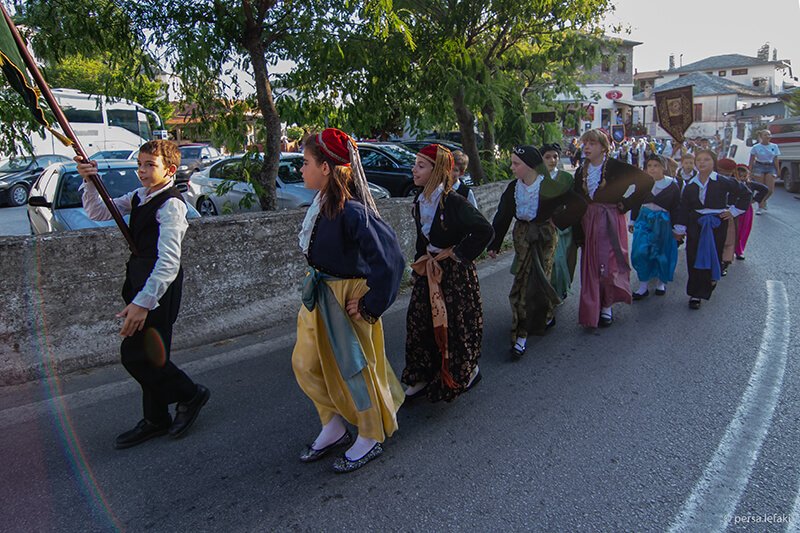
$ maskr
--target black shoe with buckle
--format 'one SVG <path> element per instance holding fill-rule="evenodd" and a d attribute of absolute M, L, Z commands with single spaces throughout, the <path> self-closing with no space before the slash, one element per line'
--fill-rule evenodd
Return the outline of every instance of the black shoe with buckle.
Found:
<path fill-rule="evenodd" d="M 130 448 L 153 438 L 167 434 L 169 430 L 172 421 L 169 416 L 164 422 L 157 424 L 151 422 L 146 419 L 142 419 L 134 428 L 119 435 L 115 441 L 115 449 L 121 449 Z"/>
<path fill-rule="evenodd" d="M 174 438 L 179 438 L 187 432 L 196 419 L 201 409 L 207 402 L 210 396 L 210 391 L 202 385 L 198 384 L 197 391 L 192 399 L 187 402 L 178 402 L 176 409 L 176 413 L 174 421 L 169 429 L 170 436 Z"/>
<path fill-rule="evenodd" d="M 371 450 L 359 459 L 355 460 L 351 460 L 344 455 L 336 459 L 333 464 L 333 470 L 337 473 L 348 473 L 359 469 L 372 460 L 378 457 L 383 453 L 383 449 L 381 443 L 376 443 Z"/>
<path fill-rule="evenodd" d="M 601 314 L 598 323 L 599 327 L 605 328 L 610 327 L 613 323 L 613 316 L 605 314 Z"/>
<path fill-rule="evenodd" d="M 321 449 L 317 449 L 313 448 L 313 444 L 306 447 L 300 454 L 300 461 L 306 463 L 317 461 L 326 455 L 335 448 L 352 444 L 353 440 L 351 434 L 346 430 L 344 434 L 335 442 Z"/>

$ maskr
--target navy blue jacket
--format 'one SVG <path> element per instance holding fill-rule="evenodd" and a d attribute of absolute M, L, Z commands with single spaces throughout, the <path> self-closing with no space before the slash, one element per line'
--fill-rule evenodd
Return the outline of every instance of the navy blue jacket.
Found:
<path fill-rule="evenodd" d="M 318 217 L 310 241 L 307 259 L 309 265 L 326 274 L 341 278 L 365 278 L 369 289 L 360 302 L 360 309 L 365 318 L 377 319 L 389 308 L 397 296 L 405 266 L 405 261 L 395 233 L 384 221 L 369 214 L 362 203 L 348 199 L 343 210 L 331 220 L 321 213 Z"/>

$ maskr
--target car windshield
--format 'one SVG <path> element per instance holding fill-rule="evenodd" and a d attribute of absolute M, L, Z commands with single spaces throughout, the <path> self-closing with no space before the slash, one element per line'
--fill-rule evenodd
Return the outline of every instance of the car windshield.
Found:
<path fill-rule="evenodd" d="M 88 158 L 91 160 L 114 159 L 127 159 L 133 151 L 130 150 L 120 150 L 116 151 L 104 151 L 98 152 Z"/>
<path fill-rule="evenodd" d="M 124 195 L 142 186 L 137 175 L 137 171 L 135 167 L 129 167 L 101 170 L 100 175 L 111 197 L 114 198 Z M 83 179 L 75 172 L 69 172 L 64 175 L 61 180 L 59 193 L 57 197 L 56 208 L 82 208 L 81 193 L 79 189 Z"/>
<path fill-rule="evenodd" d="M 24 170 L 28 167 L 31 161 L 30 159 L 22 157 L 18 158 L 0 160 L 0 172 L 7 173 L 12 172 L 16 172 Z"/>
<path fill-rule="evenodd" d="M 183 147 L 178 150 L 180 150 L 182 160 L 191 159 L 199 159 L 200 157 L 201 147 Z"/>
<path fill-rule="evenodd" d="M 414 166 L 416 159 L 416 154 L 405 148 L 397 145 L 385 144 L 378 145 L 380 149 L 392 156 L 404 166 Z"/>

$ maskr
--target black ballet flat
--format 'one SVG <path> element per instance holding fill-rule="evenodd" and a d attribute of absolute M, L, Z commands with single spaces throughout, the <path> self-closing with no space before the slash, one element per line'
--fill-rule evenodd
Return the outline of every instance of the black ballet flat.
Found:
<path fill-rule="evenodd" d="M 426 384 L 423 388 L 416 392 L 410 395 L 406 394 L 405 396 L 406 400 L 414 400 L 422 397 L 426 395 L 428 390 L 429 384 Z"/>
<path fill-rule="evenodd" d="M 353 440 L 348 430 L 342 437 L 332 444 L 322 449 L 318 450 L 313 448 L 313 444 L 306 447 L 301 453 L 299 458 L 301 462 L 307 463 L 317 461 L 329 453 L 329 452 L 338 447 L 352 444 Z"/>
<path fill-rule="evenodd" d="M 745 260 L 745 256 L 743 255 L 737 255 L 736 258 L 738 260 Z"/>
<path fill-rule="evenodd" d="M 479 369 L 476 375 L 466 388 L 464 392 L 469 391 L 476 387 L 482 379 L 482 373 Z"/>
<path fill-rule="evenodd" d="M 553 328 L 556 324 L 556 319 L 557 318 L 553 317 L 547 323 L 545 327 L 545 330 Z"/>
<path fill-rule="evenodd" d="M 695 310 L 696 310 L 700 309 L 701 305 L 701 301 L 702 300 L 693 298 L 689 300 L 689 308 Z"/>
<path fill-rule="evenodd" d="M 526 350 L 527 346 L 521 348 L 520 349 L 518 344 L 516 343 L 512 346 L 511 351 L 511 353 L 512 357 L 516 360 L 520 359 L 524 354 Z"/>
<path fill-rule="evenodd" d="M 644 292 L 642 294 L 634 292 L 632 295 L 632 299 L 635 301 L 638 301 L 643 299 L 649 296 L 649 289 Z M 658 293 L 658 291 L 655 292 Z"/>
<path fill-rule="evenodd" d="M 666 289 L 656 289 L 655 291 L 655 295 L 660 296 L 664 296 L 666 293 Z"/>
<path fill-rule="evenodd" d="M 359 469 L 364 466 L 369 462 L 378 457 L 383 453 L 383 449 L 381 443 L 376 443 L 373 448 L 358 460 L 350 460 L 344 455 L 336 459 L 333 464 L 333 470 L 337 473 L 348 473 Z"/>

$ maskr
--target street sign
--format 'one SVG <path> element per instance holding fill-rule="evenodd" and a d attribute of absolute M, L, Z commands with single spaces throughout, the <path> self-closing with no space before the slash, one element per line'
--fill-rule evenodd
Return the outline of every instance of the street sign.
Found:
<path fill-rule="evenodd" d="M 610 90 L 605 94 L 606 98 L 610 99 L 615 101 L 620 99 L 623 97 L 623 93 L 621 91 L 617 90 Z"/>

